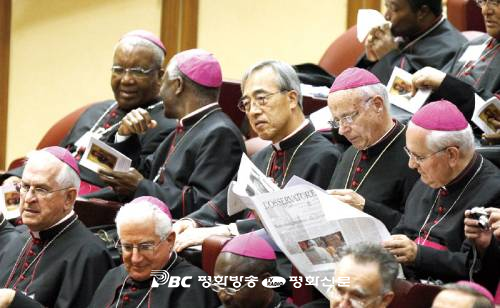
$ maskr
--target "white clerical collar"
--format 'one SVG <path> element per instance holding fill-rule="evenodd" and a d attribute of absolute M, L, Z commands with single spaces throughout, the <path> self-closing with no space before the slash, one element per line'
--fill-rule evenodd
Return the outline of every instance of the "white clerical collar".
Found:
<path fill-rule="evenodd" d="M 278 142 L 274 144 L 273 143 L 273 147 L 277 150 L 281 150 L 280 145 L 281 142 L 285 141 L 285 140 L 290 138 L 300 131 L 301 130 L 310 123 L 308 119 L 305 119 L 299 127 L 290 134 Z"/>
<path fill-rule="evenodd" d="M 47 230 L 48 230 L 62 223 L 67 220 L 73 215 L 74 215 L 74 211 L 72 209 L 71 212 L 63 218 L 57 222 L 53 225 L 46 229 Z M 34 231 L 32 232 L 31 232 L 34 238 L 40 239 L 39 231 Z M 45 231 L 44 229 L 43 231 Z"/>
<path fill-rule="evenodd" d="M 210 104 L 209 104 L 199 108 L 192 112 L 186 115 L 180 119 L 180 125 L 183 126 L 183 120 L 184 120 L 197 114 L 218 104 L 219 103 L 215 102 Z"/>
<path fill-rule="evenodd" d="M 368 150 L 367 149 L 374 146 L 383 140 L 384 140 L 385 137 L 392 131 L 396 124 L 396 121 L 392 120 L 393 124 L 389 130 L 380 138 L 375 142 L 369 146 L 364 149 L 364 150 Z"/>

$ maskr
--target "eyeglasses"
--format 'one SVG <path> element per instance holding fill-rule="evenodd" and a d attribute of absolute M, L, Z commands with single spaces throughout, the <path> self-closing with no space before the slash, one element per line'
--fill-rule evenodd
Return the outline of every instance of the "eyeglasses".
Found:
<path fill-rule="evenodd" d="M 68 187 L 57 189 L 51 190 L 40 187 L 35 187 L 28 185 L 24 183 L 17 183 L 16 186 L 16 190 L 21 194 L 26 194 L 31 190 L 33 195 L 38 198 L 42 198 L 47 196 L 48 195 L 53 193 L 71 188 L 72 187 Z"/>
<path fill-rule="evenodd" d="M 424 156 L 418 155 L 412 152 L 405 146 L 403 148 L 410 159 L 414 159 L 414 160 L 417 164 L 421 164 L 422 163 L 429 158 L 434 155 L 441 152 L 445 151 L 448 147 L 447 147 L 435 152 Z"/>
<path fill-rule="evenodd" d="M 482 7 L 488 4 L 492 6 L 493 7 L 497 7 L 500 1 L 500 0 L 475 0 L 476 4 L 481 7 Z"/>
<path fill-rule="evenodd" d="M 333 119 L 327 122 L 334 128 L 340 128 L 341 125 L 345 126 L 348 125 L 352 125 L 359 114 L 359 112 L 358 111 L 354 111 L 354 112 L 343 117 L 337 120 L 338 119 Z"/>
<path fill-rule="evenodd" d="M 161 240 L 156 244 L 150 242 L 146 242 L 137 244 L 122 243 L 120 240 L 116 242 L 115 246 L 118 250 L 120 254 L 127 253 L 127 254 L 132 253 L 134 248 L 137 248 L 138 253 L 143 254 L 152 254 L 155 250 L 161 243 L 164 240 Z"/>
<path fill-rule="evenodd" d="M 280 91 L 272 93 L 265 94 L 263 93 L 257 95 L 254 100 L 256 105 L 260 108 L 267 105 L 269 101 L 269 98 L 275 95 L 280 93 L 290 91 L 288 90 L 280 90 Z M 246 112 L 250 111 L 252 100 L 250 97 L 241 97 L 239 101 L 237 106 L 242 112 Z"/>
<path fill-rule="evenodd" d="M 353 308 L 362 308 L 370 305 L 381 297 L 381 295 L 378 295 L 374 297 L 368 297 L 368 296 L 364 298 L 358 297 L 355 295 L 344 292 L 339 291 L 336 287 L 332 287 L 330 290 L 331 299 L 334 300 L 339 300 L 345 298 L 346 293 L 347 294 L 349 295 L 348 300 Z"/>
<path fill-rule="evenodd" d="M 242 289 L 246 287 L 249 283 L 250 282 L 245 283 L 245 284 L 238 288 L 227 287 L 222 287 L 218 284 L 216 283 L 212 283 L 210 286 L 210 287 L 214 292 L 218 293 L 222 291 L 223 291 L 228 295 L 233 296 Z"/>
<path fill-rule="evenodd" d="M 129 73 L 132 77 L 140 79 L 140 78 L 144 78 L 148 77 L 151 72 L 157 69 L 157 68 L 144 69 L 144 68 L 139 67 L 125 68 L 121 66 L 112 66 L 111 70 L 114 75 L 122 77 L 123 76 L 127 73 Z"/>

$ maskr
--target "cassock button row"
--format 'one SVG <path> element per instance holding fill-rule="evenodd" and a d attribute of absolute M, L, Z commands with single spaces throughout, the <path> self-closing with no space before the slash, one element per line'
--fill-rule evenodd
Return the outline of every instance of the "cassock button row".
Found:
<path fill-rule="evenodd" d="M 110 114 L 110 116 L 114 118 L 114 116 L 115 118 L 117 114 L 116 111 L 112 111 Z"/>
<path fill-rule="evenodd" d="M 432 222 L 435 224 L 436 224 L 440 221 L 437 219 L 436 219 Z"/>
<path fill-rule="evenodd" d="M 132 288 L 131 286 L 131 291 L 134 292 L 138 291 L 137 290 L 137 289 L 134 285 Z"/>
<path fill-rule="evenodd" d="M 18 278 L 22 281 L 26 279 L 26 276 L 24 275 L 22 275 Z"/>
<path fill-rule="evenodd" d="M 361 160 L 363 160 L 363 161 L 368 159 L 368 156 L 367 155 L 363 153 L 361 156 Z"/>
<path fill-rule="evenodd" d="M 129 297 L 126 293 L 124 296 L 123 294 L 123 301 L 128 302 L 129 301 Z"/>
<path fill-rule="evenodd" d="M 23 265 L 23 266 L 25 269 L 29 267 L 28 261 L 27 263 L 26 261 Z"/>
<path fill-rule="evenodd" d="M 357 167 L 355 171 L 357 173 L 361 173 L 363 170 L 363 168 L 359 167 Z"/>
<path fill-rule="evenodd" d="M 279 169 L 280 167 L 276 165 L 274 165 L 272 169 L 274 170 L 272 171 L 275 171 Z"/>
<path fill-rule="evenodd" d="M 447 196 L 448 195 L 448 191 L 444 189 L 441 189 L 440 191 L 440 195 L 443 196 Z"/>
<path fill-rule="evenodd" d="M 441 215 L 444 213 L 444 208 L 440 206 L 439 208 L 438 206 L 438 214 Z"/>
<path fill-rule="evenodd" d="M 277 156 L 283 156 L 284 155 L 284 151 L 277 151 Z"/>
<path fill-rule="evenodd" d="M 352 187 L 355 188 L 360 184 L 356 181 L 354 179 L 351 184 Z"/>
<path fill-rule="evenodd" d="M 106 129 L 108 129 L 110 126 L 110 124 L 108 123 L 106 123 L 102 126 Z"/>
<path fill-rule="evenodd" d="M 30 250 L 28 253 L 29 256 L 34 256 L 35 254 L 33 250 Z"/>

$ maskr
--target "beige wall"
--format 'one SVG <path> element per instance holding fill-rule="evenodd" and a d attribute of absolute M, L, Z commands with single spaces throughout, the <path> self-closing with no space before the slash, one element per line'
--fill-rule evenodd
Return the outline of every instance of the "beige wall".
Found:
<path fill-rule="evenodd" d="M 85 104 L 113 97 L 109 84 L 113 47 L 123 33 L 136 28 L 143 28 L 159 35 L 160 26 L 161 0 L 13 0 L 12 20 L 7 147 L 6 161 L 22 156 L 29 150 L 34 149 L 44 134 L 53 123 L 71 111 Z"/>
<path fill-rule="evenodd" d="M 198 47 L 212 51 L 220 60 L 225 78 L 231 78 L 240 79 L 242 74 L 247 67 L 260 60 L 272 58 L 282 60 L 294 64 L 309 62 L 317 63 L 325 50 L 336 37 L 346 30 L 347 0 L 254 0 L 250 1 L 236 0 L 200 0 L 200 9 L 198 29 Z"/>
<path fill-rule="evenodd" d="M 159 35 L 161 7 L 161 0 L 13 0 L 11 45 L 7 155 L 7 163 L 34 148 L 53 123 L 76 108 L 92 102 L 112 98 L 109 82 L 109 72 L 111 64 L 113 46 L 122 34 L 132 29 L 143 28 Z M 345 30 L 347 0 L 251 0 L 200 0 L 198 46 L 211 51 L 220 59 L 225 77 L 239 79 L 245 68 L 259 60 L 267 58 L 281 59 L 293 64 L 307 62 L 317 63 L 323 52 L 334 39 Z"/>

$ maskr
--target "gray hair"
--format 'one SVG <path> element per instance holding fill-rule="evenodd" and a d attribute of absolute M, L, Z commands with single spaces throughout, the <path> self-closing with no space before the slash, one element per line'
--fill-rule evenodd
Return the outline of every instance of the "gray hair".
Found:
<path fill-rule="evenodd" d="M 457 131 L 444 131 L 428 130 L 429 133 L 426 136 L 426 145 L 428 149 L 432 152 L 437 152 L 449 147 L 455 146 L 458 147 L 461 154 L 466 154 L 475 150 L 474 143 L 474 135 L 469 124 L 465 129 Z M 414 127 L 416 126 L 411 120 L 409 123 L 409 127 Z"/>
<path fill-rule="evenodd" d="M 382 247 L 381 245 L 372 243 L 361 242 L 354 245 L 346 246 L 342 248 L 339 254 L 341 258 L 348 256 L 352 256 L 354 260 L 363 264 L 370 263 L 377 263 L 379 266 L 379 271 L 383 285 L 382 288 L 382 292 L 388 292 L 393 290 L 393 287 L 398 274 L 399 265 L 395 257 Z"/>
<path fill-rule="evenodd" d="M 172 228 L 172 223 L 170 218 L 156 206 L 146 201 L 141 201 L 139 202 L 126 204 L 120 208 L 115 219 L 118 234 L 120 237 L 120 229 L 123 224 L 132 223 L 144 224 L 144 222 L 150 219 L 154 220 L 155 233 L 159 236 L 161 240 L 165 240 Z"/>
<path fill-rule="evenodd" d="M 474 306 L 473 304 L 472 308 L 494 308 L 494 306 L 492 302 L 483 294 L 469 286 L 456 283 L 450 283 L 442 286 L 443 290 L 449 290 L 462 292 L 468 295 L 475 297 Z"/>
<path fill-rule="evenodd" d="M 46 151 L 41 150 L 37 150 L 32 152 L 28 154 L 28 161 L 27 163 L 31 162 L 32 163 L 34 162 L 42 164 L 47 164 L 49 163 L 61 165 L 61 167 L 55 179 L 59 186 L 66 188 L 72 187 L 76 189 L 77 193 L 78 193 L 81 181 L 80 177 L 70 166 L 63 162 L 53 155 Z"/>
<path fill-rule="evenodd" d="M 289 64 L 281 61 L 273 60 L 267 60 L 258 63 L 249 68 L 244 74 L 242 78 L 241 87 L 241 91 L 244 92 L 244 86 L 249 76 L 255 72 L 265 68 L 269 67 L 276 73 L 278 81 L 278 88 L 283 91 L 288 90 L 293 90 L 297 92 L 298 96 L 298 103 L 301 109 L 303 109 L 303 99 L 300 87 L 300 81 L 296 72 Z"/>
<path fill-rule="evenodd" d="M 168 75 L 168 79 L 171 80 L 181 78 L 185 84 L 187 84 L 195 93 L 199 97 L 205 98 L 210 101 L 213 102 L 219 101 L 218 100 L 220 92 L 220 88 L 207 87 L 199 84 L 193 81 L 183 73 L 179 70 L 177 61 L 175 55 L 169 62 L 166 68 Z"/>
<path fill-rule="evenodd" d="M 132 36 L 126 36 L 117 43 L 114 48 L 114 54 L 119 46 L 128 46 L 132 47 L 137 46 L 141 46 L 150 49 L 153 53 L 153 57 L 154 65 L 161 68 L 165 57 L 164 51 L 160 47 L 148 40 L 140 37 Z"/>
<path fill-rule="evenodd" d="M 383 100 L 384 106 L 388 113 L 390 114 L 390 104 L 386 87 L 383 84 L 379 83 L 377 84 L 367 85 L 359 87 L 354 89 L 355 91 L 359 91 L 360 95 L 362 95 L 365 101 L 375 96 L 380 96 Z"/>

